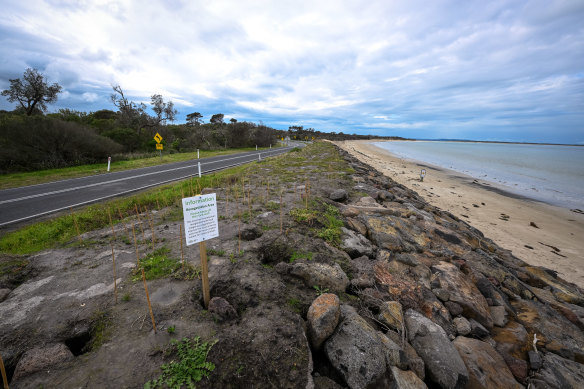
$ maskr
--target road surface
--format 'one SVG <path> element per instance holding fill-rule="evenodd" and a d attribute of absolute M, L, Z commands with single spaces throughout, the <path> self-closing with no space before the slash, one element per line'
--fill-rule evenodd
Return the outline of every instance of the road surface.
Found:
<path fill-rule="evenodd" d="M 260 154 L 262 159 L 289 151 L 293 146 L 256 151 L 199 159 L 143 168 L 103 174 L 4 190 L 0 191 L 0 227 L 44 216 L 52 213 L 122 195 L 170 182 L 179 180 L 198 175 L 198 161 L 201 165 L 201 173 L 205 174 L 219 170 L 257 160 Z"/>

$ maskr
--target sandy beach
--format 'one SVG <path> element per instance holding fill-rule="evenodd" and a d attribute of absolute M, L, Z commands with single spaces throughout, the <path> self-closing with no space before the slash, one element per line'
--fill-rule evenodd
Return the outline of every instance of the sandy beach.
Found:
<path fill-rule="evenodd" d="M 391 154 L 385 150 L 372 145 L 370 141 L 334 142 L 355 157 L 372 166 L 395 181 L 414 190 L 431 204 L 449 212 L 466 221 L 500 246 L 512 251 L 515 256 L 532 265 L 546 267 L 557 272 L 560 277 L 579 286 L 584 288 L 584 215 L 562 208 L 518 197 L 504 191 L 504 188 L 492 183 L 460 174 L 456 172 L 415 161 L 402 159 Z M 426 169 L 426 176 L 423 182 L 419 181 L 421 168 Z"/>

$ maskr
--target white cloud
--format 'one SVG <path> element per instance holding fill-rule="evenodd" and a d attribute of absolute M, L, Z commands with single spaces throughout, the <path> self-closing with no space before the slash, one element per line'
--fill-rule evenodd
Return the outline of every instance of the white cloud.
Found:
<path fill-rule="evenodd" d="M 217 1 L 97 1 L 6 1 L 0 20 L 0 55 L 11 60 L 0 65 L 0 85 L 6 85 L 7 79 L 23 73 L 22 64 L 39 67 L 86 103 L 106 103 L 113 84 L 120 84 L 132 99 L 148 101 L 151 94 L 159 92 L 187 110 L 239 112 L 248 117 L 256 116 L 279 123 L 304 121 L 336 130 L 358 128 L 360 132 L 386 127 L 388 135 L 430 127 L 438 137 L 456 127 L 458 138 L 481 133 L 480 125 L 488 125 L 493 132 L 510 125 L 538 137 L 552 124 L 556 133 L 579 142 L 584 136 L 574 117 L 584 122 L 584 108 L 576 101 L 584 101 L 582 58 L 584 54 L 583 3 L 579 0 L 540 2 L 506 1 L 501 2 L 417 1 L 407 2 L 369 1 L 317 2 L 312 1 L 278 2 L 267 0 L 249 2 Z M 538 122 L 530 121 L 526 128 L 525 115 L 517 112 L 539 112 Z"/>

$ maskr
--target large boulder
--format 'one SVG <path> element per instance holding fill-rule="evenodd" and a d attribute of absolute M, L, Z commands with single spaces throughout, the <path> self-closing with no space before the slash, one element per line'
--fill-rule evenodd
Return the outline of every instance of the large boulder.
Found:
<path fill-rule="evenodd" d="M 515 380 L 513 375 L 507 366 L 502 356 L 488 343 L 475 339 L 459 336 L 453 342 L 465 364 L 469 373 L 469 380 L 467 388 L 478 389 L 486 389 L 513 388 L 520 389 L 522 386 Z"/>
<path fill-rule="evenodd" d="M 584 383 L 584 365 L 563 358 L 552 353 L 547 353 L 544 358 L 543 368 L 534 375 L 530 382 L 535 384 L 534 380 L 545 383 L 545 385 L 533 385 L 537 388 L 572 389 L 582 388 L 582 384 Z"/>
<path fill-rule="evenodd" d="M 291 265 L 290 274 L 303 280 L 306 286 L 311 287 L 317 286 L 326 289 L 333 293 L 341 293 L 345 291 L 350 282 L 347 276 L 342 269 L 337 263 L 331 265 L 323 263 L 307 262 L 296 262 Z"/>
<path fill-rule="evenodd" d="M 485 298 L 474 284 L 454 265 L 447 262 L 442 261 L 432 267 L 434 275 L 439 282 L 442 289 L 446 289 L 449 293 L 449 301 L 459 304 L 463 309 L 463 315 L 468 318 L 473 318 L 488 329 L 493 328 L 493 320 L 490 314 L 489 307 Z"/>
<path fill-rule="evenodd" d="M 395 252 L 410 252 L 422 250 L 429 242 L 429 240 L 424 232 L 420 230 L 413 224 L 406 221 L 399 217 L 389 215 L 377 216 L 364 214 L 361 218 L 367 228 L 368 238 L 379 248 Z"/>
<path fill-rule="evenodd" d="M 408 339 L 418 354 L 424 361 L 426 368 L 426 372 L 431 381 L 446 389 L 455 389 L 464 388 L 468 381 L 469 375 L 464 363 L 453 344 L 450 341 L 445 331 L 439 326 L 418 312 L 411 309 L 406 311 L 405 318 L 406 325 L 408 332 Z"/>
<path fill-rule="evenodd" d="M 334 331 L 340 319 L 340 306 L 339 299 L 335 294 L 325 293 L 316 298 L 311 305 L 308 311 L 307 317 L 308 325 L 309 338 L 312 345 L 316 350 L 320 349 L 323 343 Z"/>
<path fill-rule="evenodd" d="M 346 190 L 342 189 L 339 189 L 332 191 L 329 196 L 329 200 L 330 199 L 337 202 L 343 202 L 347 200 L 348 198 L 348 193 Z"/>
<path fill-rule="evenodd" d="M 388 378 L 387 371 L 386 359 L 381 357 L 385 352 L 377 331 L 372 328 L 365 320 L 358 315 L 353 307 L 346 305 L 341 305 L 341 321 L 333 334 L 324 344 L 324 351 L 331 364 L 343 378 L 348 386 L 352 389 L 371 387 L 381 387 Z"/>
<path fill-rule="evenodd" d="M 351 258 L 356 258 L 364 255 L 371 258 L 375 257 L 376 248 L 371 244 L 371 242 L 362 235 L 346 228 L 342 227 L 341 229 L 342 233 L 341 240 L 341 249 L 351 256 Z"/>
<path fill-rule="evenodd" d="M 38 371 L 47 369 L 56 364 L 70 360 L 74 358 L 73 354 L 65 344 L 59 343 L 44 347 L 34 348 L 26 351 L 18 363 L 14 371 L 13 380 L 23 377 Z"/>

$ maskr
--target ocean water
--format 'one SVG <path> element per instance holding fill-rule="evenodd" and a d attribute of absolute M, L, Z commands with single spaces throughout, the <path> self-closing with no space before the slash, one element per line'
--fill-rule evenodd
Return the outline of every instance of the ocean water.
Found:
<path fill-rule="evenodd" d="M 460 142 L 438 141 L 397 141 L 395 142 L 374 142 L 376 146 L 387 150 L 397 156 L 453 170 L 481 180 L 498 184 L 506 190 L 532 199 L 567 208 L 584 210 L 584 147 L 574 146 L 540 145 Z"/>

